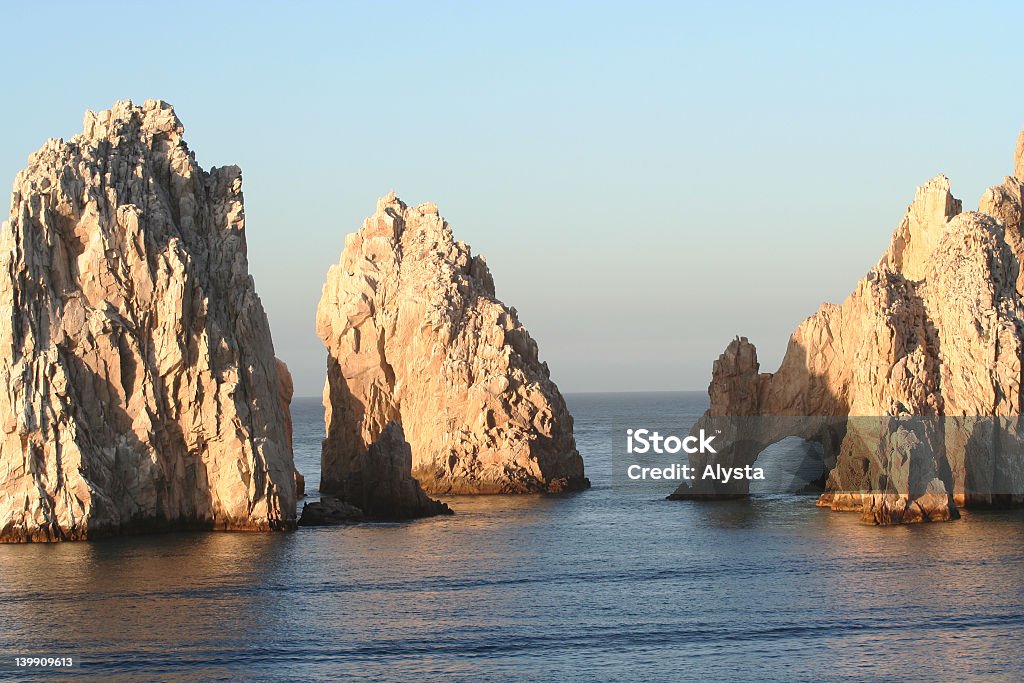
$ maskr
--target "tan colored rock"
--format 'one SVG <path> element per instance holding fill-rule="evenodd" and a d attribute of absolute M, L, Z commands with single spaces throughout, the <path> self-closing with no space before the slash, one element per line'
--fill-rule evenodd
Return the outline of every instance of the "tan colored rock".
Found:
<path fill-rule="evenodd" d="M 240 170 L 233 166 L 202 170 L 183 140 L 183 127 L 169 104 L 152 100 L 139 107 L 125 100 L 107 111 L 85 114 L 85 132 L 67 141 L 49 140 L 15 179 L 10 216 L 0 237 L 0 320 L 0 387 L 0 538 L 6 541 L 83 539 L 106 534 L 172 528 L 268 530 L 293 527 L 295 506 L 292 456 L 285 427 L 289 412 L 281 400 L 269 325 L 248 271 Z"/>
<path fill-rule="evenodd" d="M 290 406 L 294 393 L 294 383 L 287 365 L 284 361 L 275 358 L 275 362 L 279 400 L 284 414 L 284 429 L 289 450 L 293 452 L 293 425 L 290 410 Z M 296 467 L 294 471 L 294 481 L 297 500 L 305 497 L 305 478 Z"/>
<path fill-rule="evenodd" d="M 293 425 L 290 412 L 290 404 L 294 395 L 294 383 L 287 364 L 281 360 L 275 357 L 275 372 L 277 380 L 278 394 L 279 401 L 285 414 L 284 424 L 283 425 L 288 445 L 291 449 L 293 441 Z"/>
<path fill-rule="evenodd" d="M 1024 130 L 1016 142 L 1015 175 L 1005 177 L 1003 183 L 987 189 L 981 198 L 979 204 L 979 211 L 992 216 L 1001 221 L 1005 228 L 1005 239 L 1020 262 L 1024 257 L 1024 195 Z M 1024 295 L 1024 268 L 1020 268 L 1016 280 L 1016 287 L 1019 294 Z"/>
<path fill-rule="evenodd" d="M 919 188 L 886 253 L 841 305 L 826 304 L 796 329 L 778 372 L 759 375 L 755 348 L 745 338 L 735 340 L 715 364 L 709 392 L 712 401 L 704 422 L 723 416 L 784 416 L 784 420 L 750 421 L 744 437 L 758 448 L 713 457 L 731 464 L 750 464 L 762 447 L 792 434 L 823 442 L 834 461 L 820 505 L 861 512 L 865 521 L 881 524 L 956 519 L 956 503 L 1024 502 L 1024 448 L 1015 435 L 1021 408 L 1022 358 L 1024 354 L 1024 308 L 1021 301 L 1022 214 L 1021 181 L 1014 176 L 986 192 L 979 212 L 961 213 L 961 203 L 949 193 L 949 181 L 941 175 Z M 678 490 L 674 497 L 719 493 L 698 488 Z M 1003 443 L 993 448 L 993 433 Z"/>
<path fill-rule="evenodd" d="M 1024 181 L 1024 130 L 1019 135 L 1016 143 L 1015 154 L 1014 176 L 1019 180 Z"/>
<path fill-rule="evenodd" d="M 905 217 L 893 235 L 891 246 L 883 259 L 894 272 L 900 272 L 907 280 L 922 280 L 931 262 L 930 257 L 944 233 L 944 228 L 950 219 L 962 212 L 962 203 L 951 195 L 949 179 L 941 174 L 918 189 L 913 202 L 908 209 Z"/>
<path fill-rule="evenodd" d="M 512 310 L 496 299 L 492 277 L 482 257 L 474 257 L 465 243 L 455 241 L 450 227 L 432 203 L 410 208 L 392 194 L 380 199 L 375 212 L 357 233 L 348 235 L 340 263 L 330 269 L 318 309 L 317 329 L 329 352 L 325 395 L 327 435 L 323 445 L 321 490 L 328 492 L 342 488 L 342 479 L 391 420 L 400 423 L 412 448 L 413 474 L 427 492 L 439 493 L 516 493 L 570 490 L 589 486 L 572 433 L 572 420 L 563 399 L 538 356 L 537 345 Z"/>

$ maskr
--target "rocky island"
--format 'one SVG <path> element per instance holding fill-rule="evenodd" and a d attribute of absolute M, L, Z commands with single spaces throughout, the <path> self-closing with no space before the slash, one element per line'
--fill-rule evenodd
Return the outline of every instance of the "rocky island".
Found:
<path fill-rule="evenodd" d="M 589 487 L 573 435 L 572 418 L 545 364 L 539 360 L 537 345 L 513 310 L 496 299 L 493 279 L 483 258 L 472 254 L 468 245 L 454 239 L 451 228 L 432 203 L 410 208 L 392 193 L 378 200 L 376 210 L 356 233 L 348 235 L 340 262 L 330 269 L 317 312 L 317 331 L 328 350 L 327 381 L 324 394 L 328 432 L 322 448 L 322 491 L 350 498 L 349 491 L 363 489 L 359 481 L 367 452 L 393 422 L 401 426 L 411 448 L 412 474 L 426 492 L 437 494 L 559 492 Z"/>
<path fill-rule="evenodd" d="M 51 140 L 33 155 L 14 183 L 10 215 L 0 238 L 0 349 L 0 541 L 68 541 L 118 533 L 174 529 L 270 530 L 294 527 L 296 491 L 287 406 L 279 380 L 269 325 L 248 269 L 241 173 L 235 165 L 202 170 L 183 138 L 184 128 L 170 105 L 154 100 L 138 106 L 123 100 L 107 111 L 85 113 L 84 131 L 70 140 Z"/>
<path fill-rule="evenodd" d="M 178 529 L 275 530 L 295 527 L 295 500 L 304 496 L 304 479 L 292 464 L 291 373 L 275 356 L 270 327 L 248 270 L 240 170 L 235 166 L 202 170 L 183 139 L 184 129 L 170 104 L 121 101 L 105 112 L 86 112 L 83 134 L 45 143 L 15 180 L 10 216 L 0 239 L 0 299 L 11 324 L 0 327 L 0 376 L 8 390 L 0 395 L 0 542 L 76 540 L 114 534 Z M 431 204 L 410 209 L 390 194 L 359 232 L 348 237 L 341 264 L 331 270 L 317 314 L 317 328 L 329 351 L 322 491 L 336 496 L 304 506 L 303 524 L 317 524 L 358 519 L 401 519 L 452 512 L 424 492 L 516 493 L 580 489 L 588 486 L 566 405 L 515 312 L 497 301 L 484 259 L 472 256 Z"/>
<path fill-rule="evenodd" d="M 779 370 L 760 374 L 755 347 L 745 338 L 736 338 L 715 363 L 709 391 L 710 407 L 695 429 L 725 426 L 736 446 L 714 455 L 697 455 L 690 461 L 700 468 L 712 461 L 729 467 L 749 465 L 767 445 L 793 435 L 824 445 L 827 478 L 818 505 L 859 512 L 868 523 L 885 524 L 956 519 L 959 506 L 1024 503 L 1024 445 L 1020 438 L 1024 341 L 1022 194 L 1024 183 L 1024 132 L 1017 143 L 1015 174 L 983 194 L 978 211 L 964 212 L 946 177 L 940 175 L 919 188 L 887 251 L 841 305 L 825 304 L 795 330 Z M 682 486 L 671 498 L 745 495 L 748 482 L 726 487 Z"/>

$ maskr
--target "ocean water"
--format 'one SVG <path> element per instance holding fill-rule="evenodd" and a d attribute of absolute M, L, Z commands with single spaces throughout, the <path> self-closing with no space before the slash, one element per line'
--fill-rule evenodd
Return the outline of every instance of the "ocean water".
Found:
<path fill-rule="evenodd" d="M 864 527 L 854 515 L 818 509 L 807 496 L 768 495 L 720 503 L 670 502 L 651 495 L 629 495 L 611 486 L 611 424 L 621 419 L 696 419 L 707 399 L 695 393 L 569 395 L 579 445 L 594 487 L 587 492 L 553 496 L 447 498 L 457 515 L 405 523 L 306 529 L 286 534 L 174 534 L 55 545 L 0 546 L 0 677 L 25 678 L 6 663 L 14 655 L 73 655 L 82 665 L 59 674 L 41 672 L 40 679 L 159 680 L 579 680 L 850 680 L 903 679 L 1020 681 L 1024 674 L 1024 512 L 968 512 L 956 523 L 889 528 Z M 323 411 L 315 399 L 298 399 L 294 406 L 296 459 L 315 498 Z"/>

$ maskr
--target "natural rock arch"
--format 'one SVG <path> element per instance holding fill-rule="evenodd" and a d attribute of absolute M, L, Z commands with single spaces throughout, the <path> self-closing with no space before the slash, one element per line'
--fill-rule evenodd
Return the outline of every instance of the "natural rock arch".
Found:
<path fill-rule="evenodd" d="M 752 464 L 762 448 L 790 435 L 821 441 L 835 463 L 819 505 L 861 512 L 866 522 L 885 523 L 957 518 L 957 504 L 1024 503 L 1024 449 L 1016 436 L 1021 409 L 1022 360 L 1024 356 L 1024 311 L 1020 262 L 1024 252 L 1022 189 L 1024 185 L 1024 132 L 1018 142 L 1015 176 L 984 193 L 980 212 L 962 212 L 962 204 L 949 193 L 949 180 L 940 175 L 919 188 L 886 253 L 841 305 L 825 304 L 795 330 L 778 372 L 760 373 L 755 348 L 746 338 L 736 338 L 715 363 L 709 391 L 710 408 L 694 430 L 717 423 L 732 431 L 737 446 L 711 458 L 714 462 Z M 693 487 L 680 487 L 672 498 L 746 494 L 742 483 L 724 490 L 699 482 Z M 692 459 L 699 464 L 708 458 L 698 455 Z"/>

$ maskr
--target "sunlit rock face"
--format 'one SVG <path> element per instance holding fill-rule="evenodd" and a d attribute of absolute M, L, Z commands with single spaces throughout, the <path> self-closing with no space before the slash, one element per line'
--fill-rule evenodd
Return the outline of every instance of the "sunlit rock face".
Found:
<path fill-rule="evenodd" d="M 295 488 L 286 404 L 281 401 L 270 328 L 248 271 L 240 170 L 232 166 L 202 170 L 184 141 L 182 125 L 170 105 L 152 100 L 138 107 L 124 100 L 108 111 L 86 113 L 83 133 L 67 141 L 52 139 L 33 155 L 14 183 L 10 216 L 0 237 L 0 387 L 0 537 L 7 541 L 49 541 L 172 528 L 263 530 L 288 528 L 294 524 Z"/>
<path fill-rule="evenodd" d="M 413 475 L 429 493 L 520 493 L 579 489 L 589 485 L 573 436 L 572 419 L 545 363 L 539 361 L 537 345 L 512 309 L 497 300 L 492 277 L 482 256 L 473 256 L 467 244 L 454 240 L 451 228 L 432 203 L 410 208 L 392 194 L 383 198 L 358 232 L 348 235 L 340 263 L 330 269 L 317 313 L 317 330 L 328 349 L 328 376 L 324 396 L 328 433 L 323 445 L 321 490 L 331 492 L 343 486 L 342 480 L 391 420 L 401 424 L 412 451 Z"/>
<path fill-rule="evenodd" d="M 781 365 L 775 373 L 760 374 L 755 347 L 744 338 L 734 340 L 715 364 L 706 421 L 716 416 L 817 416 L 844 419 L 820 506 L 861 511 L 864 521 L 882 524 L 956 519 L 958 505 L 1024 502 L 1024 447 L 1015 435 L 1021 403 L 1024 308 L 1021 301 L 1022 215 L 1022 137 L 1017 150 L 1016 175 L 984 193 L 978 212 L 964 212 L 943 175 L 919 188 L 887 251 L 841 305 L 825 304 L 795 330 Z M 823 421 L 766 421 L 754 441 L 766 444 L 793 434 L 819 441 Z M 885 416 L 927 420 L 863 420 Z M 677 491 L 679 497 L 701 493 L 698 488 Z"/>

